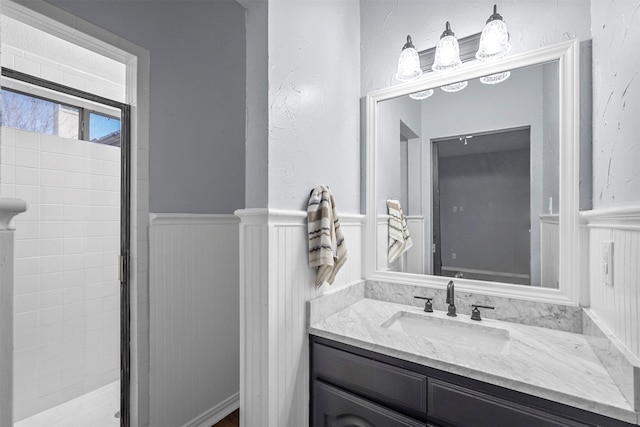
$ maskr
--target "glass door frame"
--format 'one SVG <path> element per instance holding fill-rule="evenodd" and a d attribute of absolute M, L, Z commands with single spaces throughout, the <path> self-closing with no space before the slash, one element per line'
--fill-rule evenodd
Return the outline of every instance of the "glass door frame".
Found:
<path fill-rule="evenodd" d="M 120 109 L 121 113 L 121 162 L 120 253 L 119 273 L 120 289 L 120 383 L 120 427 L 130 427 L 130 417 L 131 339 L 130 322 L 131 324 L 130 294 L 131 262 L 130 258 L 131 226 L 131 106 L 126 104 L 97 95 L 7 68 L 2 67 L 1 76 L 59 92 L 68 95 Z"/>

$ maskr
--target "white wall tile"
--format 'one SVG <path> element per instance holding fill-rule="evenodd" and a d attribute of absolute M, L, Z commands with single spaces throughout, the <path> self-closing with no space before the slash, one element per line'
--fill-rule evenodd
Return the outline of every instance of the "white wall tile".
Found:
<path fill-rule="evenodd" d="M 68 155 L 65 154 L 63 158 L 64 170 L 69 172 L 86 173 L 85 162 L 85 157 L 80 157 Z"/>
<path fill-rule="evenodd" d="M 21 331 L 29 329 L 37 328 L 38 324 L 38 312 L 34 310 L 34 311 L 22 313 L 15 315 L 14 320 L 14 331 Z"/>
<path fill-rule="evenodd" d="M 10 148 L 6 150 L 4 148 L 0 154 L 2 161 L 2 169 L 1 173 L 0 178 L 4 184 L 11 184 L 15 183 L 15 167 L 13 166 L 15 163 L 13 159 L 13 150 L 14 149 Z M 5 159 L 11 162 L 8 164 L 5 163 Z"/>
<path fill-rule="evenodd" d="M 63 204 L 63 188 L 42 186 L 40 188 L 40 200 L 42 204 Z"/>
<path fill-rule="evenodd" d="M 15 147 L 15 165 L 34 168 L 38 168 L 40 163 L 39 152 L 34 150 L 29 150 Z"/>
<path fill-rule="evenodd" d="M 63 84 L 69 86 L 82 90 L 85 90 L 86 86 L 86 80 L 83 79 L 74 75 L 67 73 L 63 73 Z"/>
<path fill-rule="evenodd" d="M 63 82 L 63 75 L 62 71 L 52 67 L 45 65 L 41 65 L 41 78 L 57 83 L 62 84 Z"/>
<path fill-rule="evenodd" d="M 79 303 L 65 304 L 63 314 L 63 320 L 67 321 L 68 320 L 77 319 L 83 317 L 84 313 L 84 307 L 83 302 L 77 302 Z"/>
<path fill-rule="evenodd" d="M 38 236 L 44 239 L 55 238 L 61 238 L 63 235 L 63 226 L 62 221 L 56 221 L 46 220 L 42 219 L 42 220 L 39 224 L 39 232 Z"/>
<path fill-rule="evenodd" d="M 62 309 L 61 305 L 56 307 L 47 308 L 39 310 L 39 326 L 43 326 L 50 325 L 62 322 Z"/>
<path fill-rule="evenodd" d="M 42 169 L 61 170 L 63 169 L 63 155 L 56 153 L 52 153 L 44 151 L 40 151 L 40 166 Z"/>
<path fill-rule="evenodd" d="M 15 263 L 14 269 L 16 277 L 38 274 L 40 270 L 40 260 L 38 257 L 28 258 L 21 258 L 16 258 Z"/>
<path fill-rule="evenodd" d="M 64 187 L 64 179 L 63 172 L 59 171 L 47 170 L 41 170 L 41 185 L 51 187 Z"/>
<path fill-rule="evenodd" d="M 40 150 L 41 134 L 34 132 L 25 131 L 16 129 L 14 132 L 14 147 L 17 149 L 30 150 L 34 150 L 33 155 L 37 157 L 39 150 Z"/>
<path fill-rule="evenodd" d="M 19 228 L 16 228 L 15 235 L 16 240 L 27 239 L 39 238 L 41 229 L 41 223 L 37 222 L 24 222 L 26 223 L 21 223 Z"/>
<path fill-rule="evenodd" d="M 48 256 L 63 255 L 63 244 L 62 240 L 58 238 L 59 239 L 43 239 L 39 240 L 39 248 L 41 256 Z"/>
<path fill-rule="evenodd" d="M 14 313 L 17 314 L 33 311 L 38 309 L 38 296 L 37 292 L 32 294 L 28 294 L 20 295 L 15 296 L 14 301 Z"/>
<path fill-rule="evenodd" d="M 40 291 L 47 291 L 51 290 L 62 289 L 64 283 L 63 276 L 63 272 L 53 272 L 55 273 L 39 274 Z"/>
<path fill-rule="evenodd" d="M 33 364 L 37 363 L 38 357 L 38 347 L 31 347 L 26 349 L 14 352 L 14 366 L 21 366 L 26 365 Z"/>
<path fill-rule="evenodd" d="M 41 256 L 40 259 L 40 273 L 48 273 L 59 272 L 63 271 L 63 256 Z"/>
<path fill-rule="evenodd" d="M 82 301 L 84 297 L 84 290 L 82 286 L 76 286 L 74 287 L 70 287 L 64 288 L 63 293 L 63 302 L 65 305 L 74 303 Z"/>
<path fill-rule="evenodd" d="M 85 174 L 80 173 L 68 172 L 64 171 L 63 174 L 63 184 L 65 188 L 70 188 L 83 189 L 87 188 L 88 183 Z"/>
<path fill-rule="evenodd" d="M 14 350 L 20 350 L 36 346 L 38 341 L 38 333 L 37 329 L 28 329 L 30 330 L 20 331 L 14 332 Z"/>
<path fill-rule="evenodd" d="M 14 282 L 14 287 L 15 295 L 19 295 L 38 292 L 40 284 L 40 276 L 36 274 L 37 275 L 23 276 L 19 276 L 15 277 Z"/>
<path fill-rule="evenodd" d="M 26 240 L 20 240 L 15 243 L 15 249 L 16 253 L 20 253 L 24 257 L 28 258 L 29 257 L 37 257 L 39 254 L 39 241 L 36 239 L 28 239 Z"/>
<path fill-rule="evenodd" d="M 7 68 L 11 69 L 15 69 L 15 64 L 14 59 L 15 61 L 15 56 L 9 53 L 3 51 L 2 54 L 1 61 L 1 66 Z"/>
<path fill-rule="evenodd" d="M 51 342 L 58 341 L 62 339 L 62 325 L 59 321 L 58 323 L 54 323 L 49 325 L 44 325 L 40 326 L 39 331 L 39 344 L 43 344 Z"/>
<path fill-rule="evenodd" d="M 46 205 L 42 204 L 40 208 L 41 221 L 46 222 L 59 222 L 63 220 L 63 205 Z M 60 227 L 60 231 L 62 231 L 61 226 Z M 58 235 L 54 237 L 59 237 Z"/>
<path fill-rule="evenodd" d="M 37 186 L 40 185 L 40 170 L 35 167 L 26 167 L 16 166 L 15 169 L 14 182 L 19 185 Z M 23 149 L 22 152 L 26 152 Z"/>
<path fill-rule="evenodd" d="M 43 136 L 41 142 L 40 150 L 44 152 L 56 153 L 61 154 L 63 153 L 63 148 L 65 141 L 70 141 L 54 136 Z"/>
<path fill-rule="evenodd" d="M 68 254 L 63 256 L 63 266 L 65 271 L 76 270 L 84 270 L 84 254 Z"/>
<path fill-rule="evenodd" d="M 39 293 L 40 300 L 39 305 L 40 309 L 49 308 L 62 305 L 63 300 L 63 296 L 62 289 L 56 289 L 58 290 L 45 291 Z"/>
<path fill-rule="evenodd" d="M 39 183 L 34 185 L 14 185 L 15 190 L 14 194 L 18 197 L 24 200 L 28 203 L 27 213 L 30 210 L 36 205 L 40 203 L 40 196 L 41 198 Z M 17 217 L 16 221 L 20 221 Z M 18 217 L 22 219 L 22 216 Z"/>

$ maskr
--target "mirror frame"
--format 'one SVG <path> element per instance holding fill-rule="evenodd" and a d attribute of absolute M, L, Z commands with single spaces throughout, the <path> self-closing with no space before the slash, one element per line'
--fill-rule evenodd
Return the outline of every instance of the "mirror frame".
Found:
<path fill-rule="evenodd" d="M 378 149 L 377 131 L 378 121 L 378 103 L 412 93 L 456 82 L 553 61 L 559 61 L 559 144 L 559 199 L 559 288 L 556 289 L 456 278 L 456 288 L 464 292 L 515 298 L 560 304 L 578 305 L 584 297 L 581 286 L 580 271 L 579 196 L 579 76 L 579 40 L 572 40 L 503 58 L 493 62 L 471 61 L 452 71 L 440 73 L 429 73 L 417 80 L 370 92 L 366 97 L 366 218 L 364 264 L 364 276 L 368 280 L 444 289 L 451 278 L 429 275 L 376 270 L 377 179 Z"/>

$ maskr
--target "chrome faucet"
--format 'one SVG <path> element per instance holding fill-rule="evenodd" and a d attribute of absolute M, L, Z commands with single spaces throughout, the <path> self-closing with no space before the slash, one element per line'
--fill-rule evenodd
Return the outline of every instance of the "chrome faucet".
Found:
<path fill-rule="evenodd" d="M 450 281 L 447 286 L 447 291 L 446 302 L 448 305 L 448 310 L 447 315 L 453 317 L 457 317 L 455 303 L 454 282 Z"/>

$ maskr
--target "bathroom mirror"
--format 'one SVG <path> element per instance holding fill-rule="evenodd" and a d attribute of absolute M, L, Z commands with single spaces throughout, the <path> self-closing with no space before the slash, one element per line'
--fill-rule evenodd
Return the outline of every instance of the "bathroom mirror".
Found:
<path fill-rule="evenodd" d="M 571 41 L 502 59 L 491 63 L 467 63 L 459 69 L 445 73 L 429 73 L 420 80 L 373 92 L 367 96 L 367 243 L 366 264 L 368 279 L 442 287 L 454 276 L 458 288 L 477 292 L 561 302 L 578 302 L 578 145 L 578 41 Z M 388 199 L 399 200 L 413 245 L 394 261 L 389 260 L 389 230 Z M 507 71 L 512 74 L 500 84 L 481 84 L 477 78 Z M 464 90 L 453 93 L 443 91 L 440 87 L 462 81 L 469 82 Z M 410 95 L 433 88 L 433 95 L 423 100 L 412 99 Z"/>

